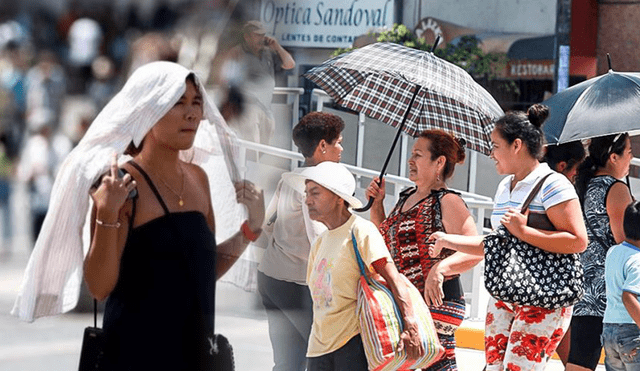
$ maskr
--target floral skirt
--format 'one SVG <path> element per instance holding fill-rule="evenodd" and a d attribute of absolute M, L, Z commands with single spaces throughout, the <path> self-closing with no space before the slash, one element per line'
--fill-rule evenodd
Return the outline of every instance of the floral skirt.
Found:
<path fill-rule="evenodd" d="M 529 371 L 533 370 L 540 371 L 544 370 L 549 358 L 555 351 L 570 324 L 573 306 L 555 309 L 547 309 L 531 306 L 510 304 L 490 298 L 488 306 L 485 327 L 485 350 L 487 366 L 486 371 Z"/>

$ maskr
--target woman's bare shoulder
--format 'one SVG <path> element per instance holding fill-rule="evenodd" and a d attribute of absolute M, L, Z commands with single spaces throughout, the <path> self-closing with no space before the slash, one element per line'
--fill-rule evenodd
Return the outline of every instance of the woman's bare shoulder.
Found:
<path fill-rule="evenodd" d="M 183 168 L 187 174 L 191 175 L 197 180 L 199 184 L 209 186 L 208 176 L 204 169 L 197 164 L 189 163 L 185 162 Z"/>
<path fill-rule="evenodd" d="M 456 210 L 465 210 L 468 212 L 467 206 L 462 197 L 459 193 L 455 192 L 447 192 L 442 196 L 441 201 L 441 206 L 443 209 Z"/>

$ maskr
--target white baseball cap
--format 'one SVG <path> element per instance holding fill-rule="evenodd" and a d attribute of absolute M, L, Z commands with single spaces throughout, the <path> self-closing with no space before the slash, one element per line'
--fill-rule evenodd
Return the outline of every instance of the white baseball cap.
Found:
<path fill-rule="evenodd" d="M 286 173 L 282 175 L 285 182 L 299 192 L 304 194 L 306 186 L 306 181 L 310 180 L 315 182 L 337 195 L 348 203 L 353 208 L 358 208 L 362 207 L 362 202 L 352 195 L 355 193 L 356 183 L 352 173 L 342 164 L 330 161 L 325 161 L 315 166 L 307 168 L 300 173 Z"/>

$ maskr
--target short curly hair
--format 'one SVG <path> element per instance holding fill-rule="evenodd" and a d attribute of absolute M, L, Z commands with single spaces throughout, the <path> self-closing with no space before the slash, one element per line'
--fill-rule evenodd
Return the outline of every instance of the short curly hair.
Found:
<path fill-rule="evenodd" d="M 324 139 L 328 143 L 332 143 L 339 138 L 340 134 L 344 129 L 345 125 L 344 121 L 338 116 L 333 114 L 322 112 L 311 112 L 303 117 L 293 129 L 293 141 L 306 159 L 312 157 L 320 141 Z"/>

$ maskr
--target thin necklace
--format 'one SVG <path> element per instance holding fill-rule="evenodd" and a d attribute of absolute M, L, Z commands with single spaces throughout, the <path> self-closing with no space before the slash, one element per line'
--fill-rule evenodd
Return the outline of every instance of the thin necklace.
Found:
<path fill-rule="evenodd" d="M 177 196 L 179 200 L 178 203 L 181 208 L 184 204 L 183 200 L 184 186 L 185 179 L 184 172 L 181 166 L 179 165 L 182 175 L 182 182 L 181 191 L 178 193 L 162 179 L 163 178 L 154 173 L 159 180 L 173 193 Z"/>

